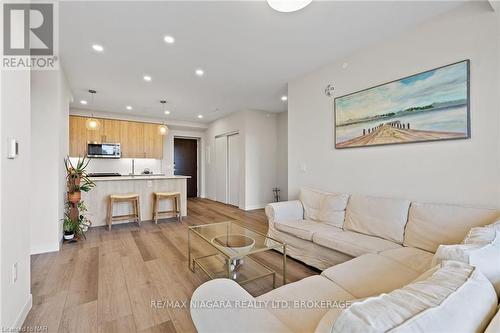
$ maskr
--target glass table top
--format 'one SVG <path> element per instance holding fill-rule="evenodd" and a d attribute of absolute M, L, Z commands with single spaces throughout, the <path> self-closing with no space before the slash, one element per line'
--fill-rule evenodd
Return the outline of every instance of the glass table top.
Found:
<path fill-rule="evenodd" d="M 248 228 L 233 221 L 227 221 L 218 223 L 206 224 L 194 226 L 190 226 L 189 230 L 193 232 L 216 248 L 222 253 L 229 258 L 237 258 L 272 249 L 283 249 L 284 244 L 273 239 L 264 234 Z"/>

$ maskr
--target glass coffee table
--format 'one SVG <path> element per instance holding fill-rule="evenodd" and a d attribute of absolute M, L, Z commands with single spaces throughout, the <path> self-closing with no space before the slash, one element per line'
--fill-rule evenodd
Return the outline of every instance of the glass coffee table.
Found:
<path fill-rule="evenodd" d="M 271 250 L 279 250 L 282 254 L 283 284 L 286 284 L 286 245 L 262 233 L 252 230 L 233 221 L 192 226 L 188 227 L 188 263 L 190 270 L 194 272 L 197 266 L 212 279 L 219 278 L 228 278 L 242 284 L 272 275 L 274 289 L 276 286 L 276 271 L 264 264 L 258 257 L 260 253 Z"/>

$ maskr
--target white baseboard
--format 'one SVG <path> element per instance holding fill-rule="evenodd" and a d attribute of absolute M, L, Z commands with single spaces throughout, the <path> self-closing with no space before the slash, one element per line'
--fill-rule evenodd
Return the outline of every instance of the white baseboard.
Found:
<path fill-rule="evenodd" d="M 21 328 L 28 314 L 32 307 L 32 294 L 29 294 L 29 295 L 22 310 L 19 314 L 16 320 L 12 326 L 10 327 L 17 328 Z"/>
<path fill-rule="evenodd" d="M 249 205 L 244 208 L 245 211 L 260 209 L 265 208 L 266 204 L 256 204 L 254 205 Z"/>
<path fill-rule="evenodd" d="M 31 248 L 31 252 L 30 254 L 32 255 L 51 252 L 56 252 L 60 250 L 60 247 L 62 243 L 62 239 L 61 241 L 55 244 L 45 245 L 34 247 Z"/>

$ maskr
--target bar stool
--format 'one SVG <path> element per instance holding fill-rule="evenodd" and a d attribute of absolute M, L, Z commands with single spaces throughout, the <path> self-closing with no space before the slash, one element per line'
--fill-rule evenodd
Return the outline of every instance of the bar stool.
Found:
<path fill-rule="evenodd" d="M 140 217 L 140 200 L 139 195 L 135 193 L 129 194 L 115 194 L 109 195 L 108 202 L 108 213 L 107 218 L 108 230 L 111 230 L 112 224 L 113 221 L 128 220 L 133 220 L 140 225 L 141 218 Z M 113 215 L 113 209 L 114 203 L 118 202 L 128 202 L 132 204 L 132 213 L 125 215 Z"/>
<path fill-rule="evenodd" d="M 158 218 L 161 214 L 174 214 L 182 222 L 182 218 L 180 210 L 180 192 L 153 192 L 153 219 L 156 225 Z M 161 200 L 172 200 L 172 210 L 168 211 L 159 211 L 159 205 Z"/>

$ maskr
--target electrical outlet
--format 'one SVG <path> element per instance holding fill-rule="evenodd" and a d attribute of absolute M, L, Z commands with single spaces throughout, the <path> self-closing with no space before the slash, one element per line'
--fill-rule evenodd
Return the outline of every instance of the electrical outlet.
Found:
<path fill-rule="evenodd" d="M 149 180 L 148 182 L 147 180 L 147 187 L 151 188 L 152 186 L 153 188 L 153 182 Z"/>
<path fill-rule="evenodd" d="M 16 261 L 12 267 L 12 284 L 16 283 L 17 282 L 18 274 L 18 264 Z"/>

